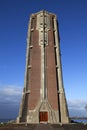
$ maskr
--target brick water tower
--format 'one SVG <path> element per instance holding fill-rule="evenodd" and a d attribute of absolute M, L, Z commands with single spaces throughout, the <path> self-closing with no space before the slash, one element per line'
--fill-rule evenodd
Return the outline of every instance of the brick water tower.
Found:
<path fill-rule="evenodd" d="M 46 11 L 41 11 L 39 12 L 31 15 L 29 24 L 28 29 L 27 44 L 26 61 L 25 80 L 22 98 L 19 114 L 19 115 L 17 119 L 17 123 L 25 122 L 28 123 L 40 123 L 45 122 L 54 124 L 61 123 L 67 123 L 69 122 L 69 118 L 67 106 L 64 89 L 63 84 L 62 72 L 61 59 L 60 48 L 59 41 L 60 41 L 58 29 L 58 25 L 57 20 L 55 15 Z"/>

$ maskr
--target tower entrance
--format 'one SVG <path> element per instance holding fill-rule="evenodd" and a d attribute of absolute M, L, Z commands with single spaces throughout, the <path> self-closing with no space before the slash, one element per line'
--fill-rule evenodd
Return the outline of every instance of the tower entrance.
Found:
<path fill-rule="evenodd" d="M 39 113 L 39 122 L 47 122 L 48 120 L 48 112 L 44 111 L 46 112 L 42 111 Z"/>

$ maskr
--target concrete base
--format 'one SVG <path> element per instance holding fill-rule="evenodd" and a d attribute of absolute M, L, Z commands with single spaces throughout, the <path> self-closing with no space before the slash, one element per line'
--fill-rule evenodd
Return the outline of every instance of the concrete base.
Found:
<path fill-rule="evenodd" d="M 39 102 L 35 110 L 29 110 L 25 120 L 24 121 L 25 122 L 30 124 L 34 123 L 32 124 L 40 123 L 39 114 L 41 112 L 47 112 L 48 114 L 48 120 L 46 121 L 42 121 L 40 122 L 45 122 L 53 124 L 55 124 L 59 123 L 59 119 L 58 116 L 59 118 L 58 111 L 54 111 L 51 107 L 48 101 L 46 100 Z M 22 120 L 22 117 L 18 117 L 17 119 L 17 123 L 23 122 L 23 118 Z"/>

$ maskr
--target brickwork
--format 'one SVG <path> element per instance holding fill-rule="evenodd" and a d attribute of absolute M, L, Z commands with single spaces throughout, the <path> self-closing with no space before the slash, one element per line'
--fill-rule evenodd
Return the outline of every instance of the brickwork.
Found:
<path fill-rule="evenodd" d="M 30 63 L 31 67 L 30 71 L 29 82 L 30 93 L 29 98 L 29 104 L 28 102 L 29 106 L 30 111 L 31 110 L 35 109 L 36 106 L 40 98 L 40 89 L 41 79 L 40 81 L 41 77 L 41 51 L 38 41 L 39 40 L 38 35 L 38 31 L 36 29 L 36 25 L 35 27 L 36 23 L 36 19 L 34 17 L 34 22 L 32 28 L 34 28 L 34 30 L 32 32 L 33 34 L 31 42 L 32 46 L 33 46 L 30 54 L 30 59 L 31 59 Z"/>
<path fill-rule="evenodd" d="M 52 29 L 50 32 L 49 30 L 48 40 L 49 38 L 48 42 L 48 46 L 46 48 L 47 59 L 46 57 L 47 65 L 47 81 L 48 95 L 48 99 L 53 109 L 58 110 L 58 101 L 57 88 L 57 84 L 56 69 L 55 55 L 54 48 L 55 50 L 54 46 L 53 33 Z"/>

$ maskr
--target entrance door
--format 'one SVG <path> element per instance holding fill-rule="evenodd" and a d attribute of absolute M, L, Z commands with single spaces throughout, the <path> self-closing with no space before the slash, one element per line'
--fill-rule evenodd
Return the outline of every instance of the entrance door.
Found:
<path fill-rule="evenodd" d="M 42 122 L 40 121 L 44 122 L 47 122 L 48 120 L 48 112 L 40 112 L 39 115 L 39 121 Z"/>

